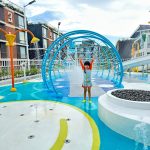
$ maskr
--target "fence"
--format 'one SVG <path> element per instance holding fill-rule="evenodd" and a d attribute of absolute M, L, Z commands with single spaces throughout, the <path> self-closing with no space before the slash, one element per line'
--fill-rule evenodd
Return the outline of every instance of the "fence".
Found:
<path fill-rule="evenodd" d="M 41 71 L 42 59 L 37 60 L 31 59 L 30 60 L 24 59 L 14 59 L 14 63 L 15 75 L 16 79 L 18 77 L 22 77 L 24 73 L 23 74 L 23 69 L 22 64 L 25 63 L 26 65 L 26 74 L 27 76 L 34 75 L 41 73 Z M 0 81 L 3 80 L 9 79 L 11 78 L 10 65 L 10 60 L 9 58 L 7 59 L 0 59 Z M 71 60 L 65 61 L 55 60 L 56 67 L 56 71 L 58 69 L 60 69 L 64 67 L 69 70 L 72 69 L 73 69 L 74 66 L 79 66 L 79 60 L 75 60 L 69 59 Z M 95 70 L 97 70 L 97 65 L 100 66 L 104 65 L 105 67 L 105 64 L 99 64 L 99 63 L 95 61 L 93 68 Z M 122 62 L 126 61 L 131 60 L 131 58 L 129 58 L 121 61 L 124 61 Z M 60 66 L 60 68 L 58 64 L 62 64 Z M 83 61 L 85 61 L 84 59 Z M 140 68 L 139 70 L 141 70 Z"/>
<path fill-rule="evenodd" d="M 26 59 L 14 59 L 14 66 L 15 72 L 14 74 L 16 78 L 18 77 L 22 77 L 23 75 L 23 64 L 26 64 L 26 74 L 27 76 L 32 75 L 33 75 L 37 74 L 41 72 L 41 68 L 42 60 L 29 60 L 29 61 Z M 10 59 L 0 59 L 0 80 L 5 80 L 10 78 L 11 77 L 10 74 L 11 76 L 10 67 Z"/>

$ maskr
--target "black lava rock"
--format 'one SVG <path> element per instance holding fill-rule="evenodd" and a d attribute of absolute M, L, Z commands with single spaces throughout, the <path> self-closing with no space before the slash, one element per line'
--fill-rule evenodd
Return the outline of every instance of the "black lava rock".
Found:
<path fill-rule="evenodd" d="M 136 101 L 146 102 L 150 102 L 150 91 L 140 90 L 133 90 L 129 89 L 125 89 L 123 90 L 118 90 L 111 92 L 112 95 L 119 98 L 127 100 Z"/>

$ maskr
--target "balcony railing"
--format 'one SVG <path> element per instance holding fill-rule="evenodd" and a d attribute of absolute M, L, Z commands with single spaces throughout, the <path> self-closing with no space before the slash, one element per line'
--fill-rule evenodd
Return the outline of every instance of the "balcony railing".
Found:
<path fill-rule="evenodd" d="M 41 68 L 42 60 L 29 60 L 29 61 L 26 59 L 14 59 L 15 76 L 16 77 L 22 77 L 23 75 L 23 69 L 22 64 L 25 63 L 26 63 L 26 72 L 27 76 L 29 75 L 33 75 L 37 74 L 41 72 Z M 9 78 L 11 77 L 10 68 L 10 59 L 0 59 L 0 80 L 10 79 Z M 30 66 L 30 70 L 28 69 L 27 68 L 28 64 Z"/>

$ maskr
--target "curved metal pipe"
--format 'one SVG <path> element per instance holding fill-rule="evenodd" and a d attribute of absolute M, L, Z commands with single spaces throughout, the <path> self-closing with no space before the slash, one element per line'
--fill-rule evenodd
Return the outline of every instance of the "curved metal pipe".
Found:
<path fill-rule="evenodd" d="M 82 30 L 77 30 L 75 31 L 69 32 L 63 35 L 54 41 L 48 48 L 43 60 L 42 65 L 42 73 L 43 81 L 46 82 L 45 73 L 46 75 L 46 62 L 48 58 L 49 54 L 49 53 L 53 48 L 53 47 L 59 43 L 59 42 L 65 38 L 67 38 L 69 36 L 77 34 L 85 34 L 94 35 L 102 38 L 110 47 L 114 49 L 114 52 L 117 57 L 116 57 L 118 60 L 120 64 L 120 71 L 121 69 L 120 75 L 119 86 L 121 86 L 121 84 L 123 76 L 123 68 L 121 59 L 116 49 L 112 43 L 106 38 L 102 35 L 92 31 Z"/>
<path fill-rule="evenodd" d="M 79 38 L 87 38 L 85 37 L 91 38 L 95 38 L 99 40 L 103 41 L 103 39 L 93 36 L 80 36 L 78 37 L 77 37 L 70 39 L 64 43 L 63 42 L 63 46 L 62 44 L 55 53 L 53 58 L 52 59 L 52 60 L 49 67 L 49 78 L 52 86 L 56 94 L 58 94 L 56 90 L 52 81 L 51 72 L 54 60 L 55 60 L 59 51 L 66 46 L 69 42 Z M 47 86 L 50 88 L 48 84 Z"/>

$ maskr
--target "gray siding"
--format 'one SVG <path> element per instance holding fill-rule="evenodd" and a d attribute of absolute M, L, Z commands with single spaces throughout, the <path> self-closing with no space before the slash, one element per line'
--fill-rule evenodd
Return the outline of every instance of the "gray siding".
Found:
<path fill-rule="evenodd" d="M 131 52 L 133 40 L 126 40 L 122 41 L 118 41 L 117 44 L 117 48 L 120 55 L 122 59 L 127 59 L 131 58 Z"/>
<path fill-rule="evenodd" d="M 4 9 L 1 5 L 0 7 L 0 20 L 3 21 L 4 21 Z"/>

